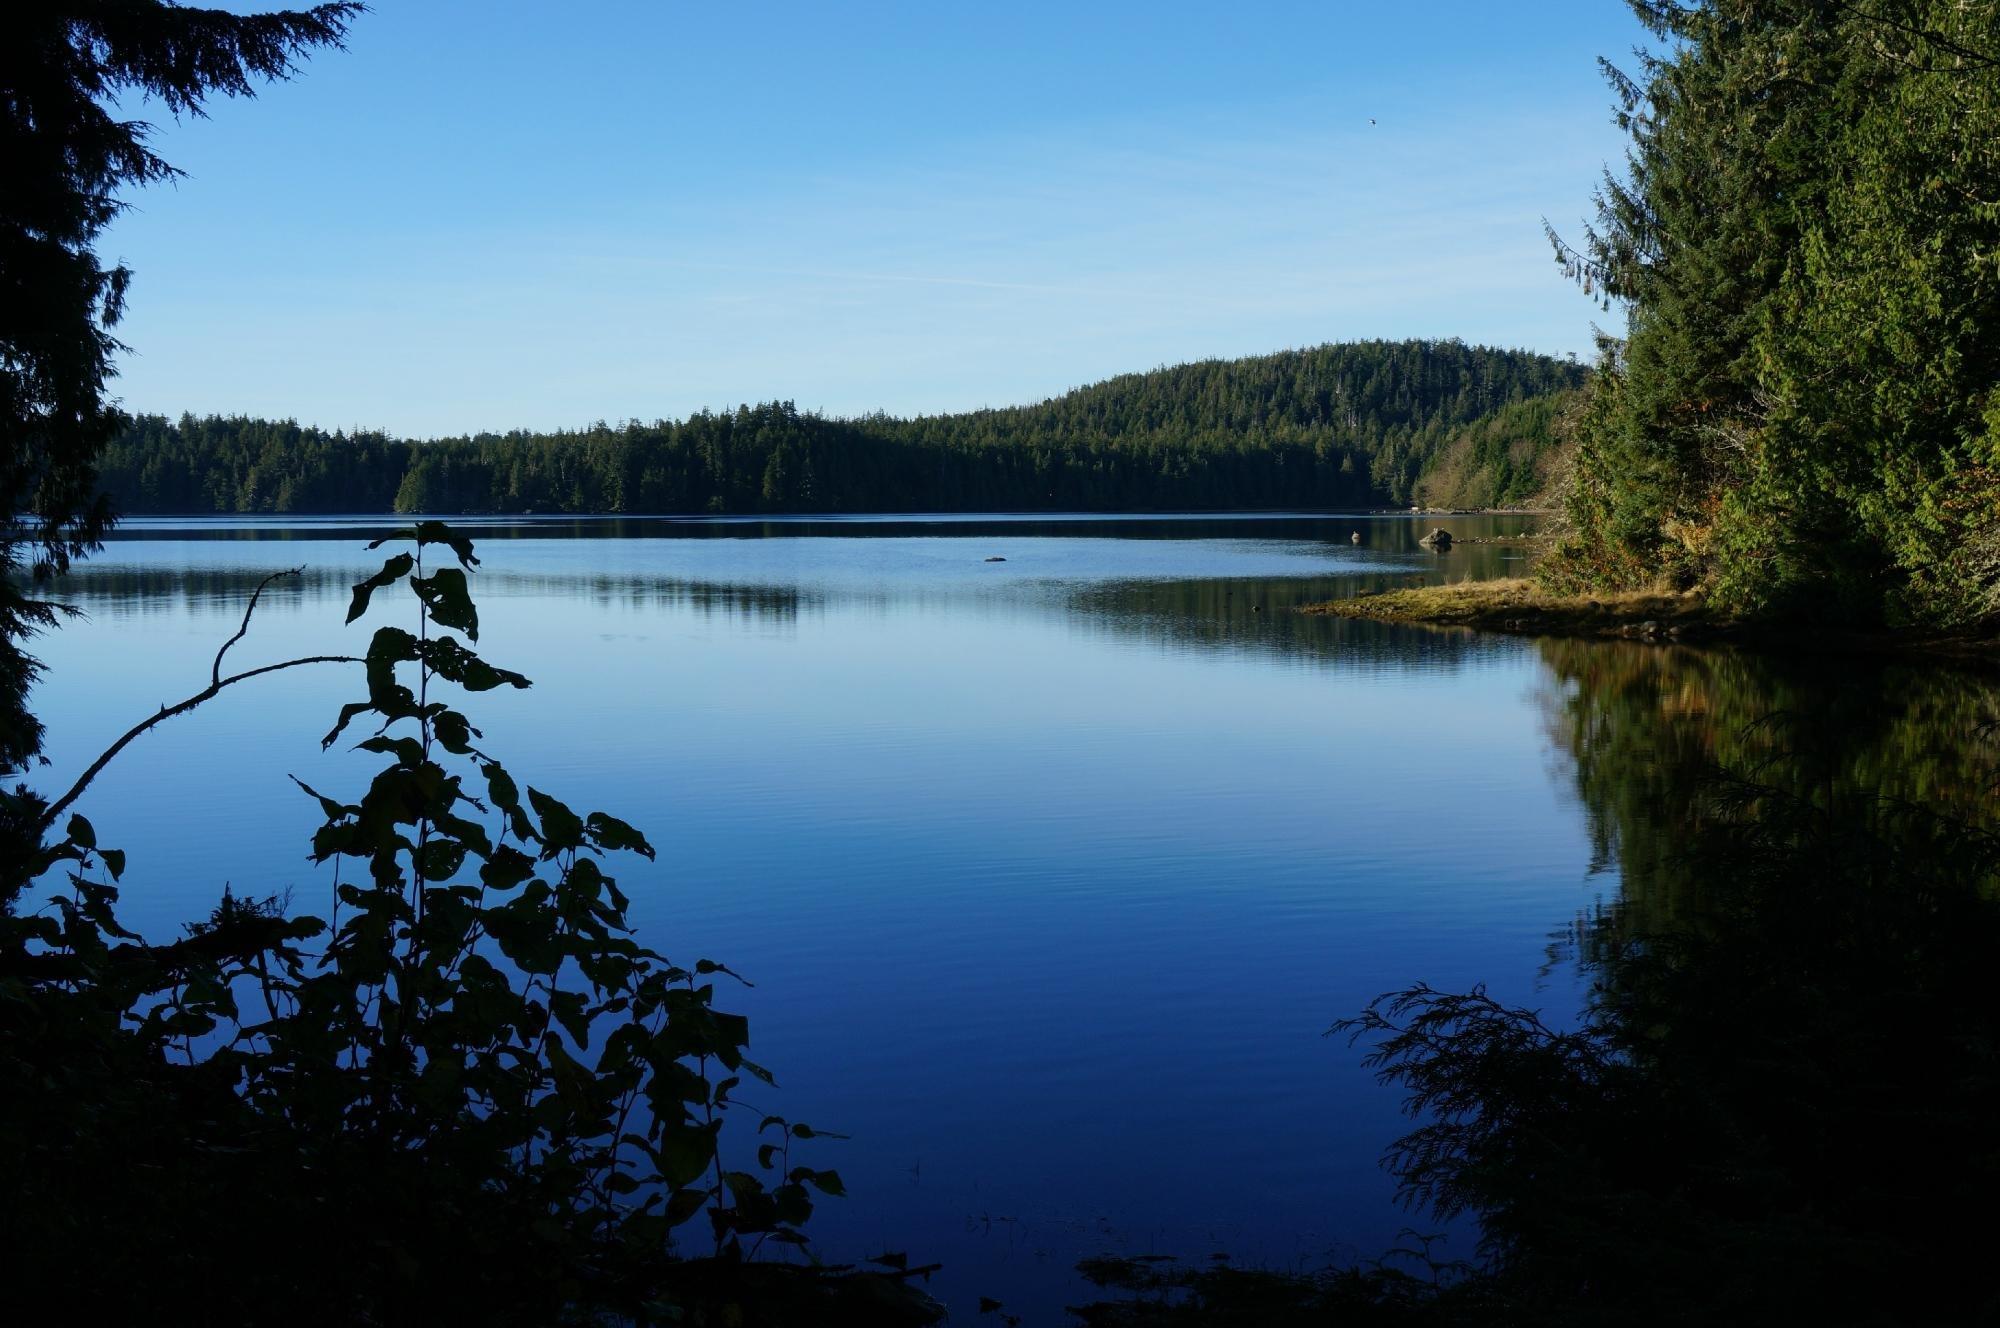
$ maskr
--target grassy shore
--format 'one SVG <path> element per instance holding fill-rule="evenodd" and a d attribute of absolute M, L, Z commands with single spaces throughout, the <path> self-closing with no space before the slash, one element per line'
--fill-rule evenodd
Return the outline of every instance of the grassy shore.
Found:
<path fill-rule="evenodd" d="M 1763 649 L 1811 649 L 1844 653 L 1943 655 L 1969 661 L 2000 662 L 2000 639 L 1984 634 L 1916 634 L 1904 632 L 1847 630 L 1821 624 L 1755 622 L 1737 619 L 1713 610 L 1700 592 L 1641 591 L 1569 596 L 1550 594 L 1529 578 L 1465 582 L 1375 593 L 1300 606 L 1298 612 L 1444 628 L 1461 628 L 1539 636 L 1615 638 L 1655 641 L 1733 641 Z"/>
<path fill-rule="evenodd" d="M 1710 613 L 1701 595 L 1654 592 L 1629 592 L 1591 597 L 1550 595 L 1530 579 L 1516 578 L 1431 586 L 1372 594 L 1302 606 L 1301 612 L 1393 622 L 1463 627 L 1537 635 L 1592 636 L 1667 639 L 1731 634 L 1737 626 Z"/>

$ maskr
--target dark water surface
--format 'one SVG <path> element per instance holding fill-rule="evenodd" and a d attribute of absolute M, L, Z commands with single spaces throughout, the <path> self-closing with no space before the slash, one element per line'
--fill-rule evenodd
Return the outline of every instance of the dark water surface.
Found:
<path fill-rule="evenodd" d="M 1799 668 L 1655 647 L 1542 643 L 1297 616 L 1291 606 L 1365 588 L 1516 573 L 1520 549 L 1476 542 L 1436 556 L 1415 542 L 1434 523 L 1477 538 L 1520 532 L 1528 518 L 1260 517 L 476 522 L 483 654 L 536 680 L 529 693 L 472 697 L 466 708 L 515 773 L 575 803 L 621 814 L 650 833 L 661 860 L 620 864 L 642 940 L 678 960 L 722 958 L 758 983 L 735 1001 L 782 1089 L 753 1103 L 846 1135 L 812 1160 L 841 1170 L 852 1197 L 824 1204 L 812 1225 L 835 1259 L 898 1250 L 947 1265 L 933 1287 L 968 1321 L 981 1293 L 1049 1322 L 1084 1293 L 1069 1270 L 1085 1254 L 1161 1252 L 1291 1265 L 1380 1254 L 1408 1223 L 1376 1158 L 1403 1126 L 1397 1104 L 1324 1029 L 1381 991 L 1421 980 L 1573 1013 L 1582 983 L 1568 957 L 1577 922 L 1617 899 L 1625 855 L 1663 879 L 1677 791 L 1713 763 L 1718 727 L 1842 706 L 1853 779 L 1933 785 L 1971 777 L 1935 760 L 1939 739 L 1992 707 L 1982 685 L 1896 670 Z M 39 692 L 57 789 L 136 718 L 197 690 L 260 576 L 303 563 L 306 576 L 271 591 L 233 665 L 360 648 L 373 624 L 340 623 L 377 520 L 297 522 L 134 522 L 61 589 L 90 616 L 41 643 L 51 674 Z M 226 882 L 242 894 L 292 889 L 300 910 L 325 913 L 331 876 L 304 859 L 318 811 L 286 777 L 356 791 L 371 762 L 316 743 L 359 680 L 330 668 L 276 675 L 145 737 L 81 805 L 105 842 L 131 851 L 125 920 L 160 938 L 207 911 Z M 1681 905 L 1662 884 L 1644 906 Z"/>

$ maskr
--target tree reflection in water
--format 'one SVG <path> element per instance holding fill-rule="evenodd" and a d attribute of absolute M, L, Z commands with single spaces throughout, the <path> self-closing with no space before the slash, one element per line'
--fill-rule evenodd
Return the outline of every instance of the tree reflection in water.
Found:
<path fill-rule="evenodd" d="M 1479 1323 L 1963 1323 L 2000 1321 L 2000 1298 L 1985 1270 L 2000 1116 L 2000 840 L 1992 831 L 1997 691 L 1987 678 L 1925 664 L 1805 662 L 1637 645 L 1546 642 L 1548 730 L 1575 779 L 1602 866 L 1620 871 L 1617 901 L 1576 928 L 1570 955 L 1590 976 L 1591 998 L 1577 1023 L 1562 1027 L 1474 992 L 1407 988 L 1335 1027 L 1368 1047 L 1374 1072 L 1404 1092 L 1417 1125 L 1385 1158 L 1413 1209 L 1432 1220 L 1470 1213 L 1485 1236 L 1476 1264 L 1447 1269 L 1408 1258 L 1306 1278 L 1227 1269 L 1102 1263 L 1084 1270 L 1124 1296 L 1080 1311 L 1090 1324 Z"/>

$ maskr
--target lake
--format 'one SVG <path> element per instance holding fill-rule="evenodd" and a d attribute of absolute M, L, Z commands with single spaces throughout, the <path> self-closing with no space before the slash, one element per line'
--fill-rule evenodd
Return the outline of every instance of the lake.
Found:
<path fill-rule="evenodd" d="M 1440 556 L 1415 542 L 1433 524 L 1481 541 L 1524 531 L 1528 517 L 1254 516 L 475 521 L 483 654 L 536 680 L 530 692 L 473 696 L 465 708 L 516 774 L 582 807 L 602 807 L 649 832 L 660 860 L 618 864 L 642 941 L 681 961 L 715 957 L 757 983 L 734 998 L 781 1087 L 750 1102 L 852 1137 L 819 1145 L 812 1163 L 840 1169 L 851 1197 L 822 1203 L 812 1228 L 832 1259 L 898 1251 L 945 1266 L 932 1288 L 968 1321 L 980 1294 L 1048 1323 L 1087 1293 L 1070 1268 L 1084 1255 L 1159 1253 L 1300 1267 L 1382 1254 L 1410 1224 L 1376 1159 L 1408 1123 L 1328 1026 L 1391 987 L 1472 985 L 1571 1018 L 1588 981 L 1575 959 L 1594 919 L 1617 904 L 1671 911 L 1688 905 L 1670 870 L 1675 821 L 1724 748 L 1823 741 L 1848 780 L 1932 798 L 1971 790 L 1975 719 L 1995 713 L 1985 682 L 1932 668 L 1791 661 L 1622 643 L 1551 643 L 1299 616 L 1294 606 L 1363 589 L 1519 573 L 1519 546 L 1470 542 Z M 53 765 L 36 782 L 58 790 L 132 722 L 199 689 L 261 576 L 304 565 L 267 594 L 231 666 L 360 649 L 375 621 L 343 627 L 351 583 L 380 562 L 361 547 L 390 523 L 364 519 L 133 521 L 59 589 L 88 616 L 38 643 L 50 674 L 35 695 Z M 286 777 L 355 793 L 373 760 L 317 745 L 359 678 L 333 666 L 264 678 L 142 738 L 80 803 L 104 842 L 130 851 L 123 920 L 158 939 L 208 911 L 225 885 L 325 914 L 331 876 L 304 856 L 319 811 Z M 1773 714 L 1815 717 L 1791 732 L 1748 726 Z M 1475 1232 L 1459 1227 L 1447 1252 L 1470 1257 Z"/>

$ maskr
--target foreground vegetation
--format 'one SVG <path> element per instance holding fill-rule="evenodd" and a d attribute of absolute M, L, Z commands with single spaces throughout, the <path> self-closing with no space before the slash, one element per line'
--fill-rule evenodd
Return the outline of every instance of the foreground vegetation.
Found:
<path fill-rule="evenodd" d="M 102 486 L 127 513 L 297 512 L 703 513 L 1034 510 L 1067 511 L 1354 507 L 1420 501 L 1449 507 L 1521 503 L 1545 485 L 1558 415 L 1585 374 L 1578 365 L 1544 356 L 1447 342 L 1407 341 L 1334 345 L 1238 360 L 1201 362 L 1115 378 L 1033 406 L 917 418 L 832 419 L 775 403 L 669 421 L 548 433 L 519 432 L 417 442 L 373 433 L 331 434 L 290 423 L 235 418 L 139 417 L 103 452 Z"/>
<path fill-rule="evenodd" d="M 253 627 L 254 593 L 238 633 L 220 646 L 207 687 L 141 721 L 60 798 L 18 797 L 44 842 L 10 871 L 0 903 L 0 1147 L 9 1159 L 7 1202 L 0 1205 L 0 1265 L 16 1286 L 33 1277 L 61 1283 L 64 1315 L 78 1322 L 515 1323 L 930 1324 L 943 1312 L 900 1271 L 757 1261 L 758 1252 L 798 1249 L 818 1196 L 845 1193 L 840 1175 L 805 1158 L 823 1131 L 760 1111 L 725 1135 L 744 1082 L 771 1084 L 772 1074 L 747 1056 L 748 1022 L 717 1004 L 717 985 L 737 976 L 709 958 L 678 966 L 631 937 L 625 896 L 603 865 L 615 853 L 654 854 L 641 832 L 604 812 L 582 813 L 510 773 L 447 694 L 529 686 L 527 679 L 479 657 L 471 542 L 436 523 L 421 523 L 354 592 L 349 623 L 368 615 L 383 591 L 408 591 L 406 623 L 379 626 L 359 656 L 317 656 L 226 673 L 228 651 Z M 116 910 L 128 864 L 73 807 L 105 764 L 156 725 L 275 670 L 323 665 L 358 667 L 366 696 L 341 708 L 323 744 L 347 740 L 385 762 L 362 792 L 299 789 L 325 812 L 310 855 L 333 870 L 327 912 L 306 913 L 292 897 L 222 894 L 212 914 L 174 942 L 149 941 L 120 924 Z M 230 1277 L 203 1250 L 227 1250 Z"/>

